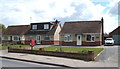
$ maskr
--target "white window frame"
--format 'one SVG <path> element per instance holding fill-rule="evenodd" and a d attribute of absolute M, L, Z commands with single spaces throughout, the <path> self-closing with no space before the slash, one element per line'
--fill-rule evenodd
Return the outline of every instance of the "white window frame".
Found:
<path fill-rule="evenodd" d="M 44 24 L 44 29 L 49 29 L 49 24 Z"/>
<path fill-rule="evenodd" d="M 86 37 L 86 42 L 95 42 L 95 36 L 90 34 L 87 34 Z M 87 35 L 90 35 L 91 36 L 90 41 L 87 40 Z M 94 37 L 94 40 L 91 39 Z"/>
<path fill-rule="evenodd" d="M 95 37 L 96 36 L 91 36 L 91 41 L 91 42 L 95 42 Z M 94 40 L 92 40 L 93 37 L 94 37 Z"/>
<path fill-rule="evenodd" d="M 32 25 L 32 30 L 36 30 L 37 29 L 37 25 Z"/>
<path fill-rule="evenodd" d="M 70 34 L 65 34 L 64 37 L 64 41 L 67 42 L 72 42 L 72 35 Z"/>
<path fill-rule="evenodd" d="M 21 37 L 19 36 L 14 36 L 13 37 L 13 41 L 21 41 L 19 39 Z M 14 38 L 17 37 L 18 39 L 18 40 L 15 40 Z"/>

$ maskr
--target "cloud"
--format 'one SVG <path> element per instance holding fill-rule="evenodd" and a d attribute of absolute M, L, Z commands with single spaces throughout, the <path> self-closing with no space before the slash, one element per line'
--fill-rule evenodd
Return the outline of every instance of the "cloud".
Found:
<path fill-rule="evenodd" d="M 117 1 L 119 0 L 116 0 L 114 1 L 108 5 L 108 7 L 112 7 L 109 12 L 111 15 L 118 15 L 118 11 L 120 11 L 120 9 L 118 9 L 120 6 L 119 7 L 120 3 Z"/>
<path fill-rule="evenodd" d="M 85 20 L 100 20 L 102 16 L 103 18 L 104 16 L 105 24 L 105 31 L 108 32 L 112 31 L 113 29 L 114 28 L 116 27 L 116 16 L 112 16 L 111 18 L 111 14 L 117 14 L 116 11 L 117 10 L 116 6 L 117 1 L 115 0 L 108 0 L 108 2 L 107 6 L 103 6 L 101 1 L 100 3 L 98 0 L 95 2 L 99 2 L 98 4 L 94 4 L 95 1 L 93 0 L 61 0 L 28 0 L 0 0 L 0 23 L 2 23 L 6 25 L 6 26 L 10 25 L 25 24 L 30 24 L 30 22 L 38 22 L 49 21 L 53 21 L 54 19 L 55 18 L 61 21 L 62 23 L 62 24 L 66 21 Z M 111 27 L 113 28 L 112 29 L 108 29 Z M 114 24 L 115 26 L 115 27 L 112 27 Z M 106 10 L 106 12 L 103 11 Z M 107 25 L 110 24 L 110 26 Z M 107 10 L 105 9 L 108 8 Z M 31 21 L 30 19 L 31 16 Z M 112 1 L 114 2 L 111 2 Z"/>

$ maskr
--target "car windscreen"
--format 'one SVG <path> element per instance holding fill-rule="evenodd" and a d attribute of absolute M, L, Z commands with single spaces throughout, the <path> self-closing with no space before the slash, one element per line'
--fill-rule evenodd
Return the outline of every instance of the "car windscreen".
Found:
<path fill-rule="evenodd" d="M 111 39 L 105 39 L 108 40 L 113 40 Z"/>

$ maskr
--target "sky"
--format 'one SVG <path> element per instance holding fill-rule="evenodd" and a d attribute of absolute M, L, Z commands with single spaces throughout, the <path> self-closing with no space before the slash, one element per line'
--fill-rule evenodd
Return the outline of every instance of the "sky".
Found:
<path fill-rule="evenodd" d="M 67 21 L 84 21 L 101 20 L 102 16 L 104 20 L 104 32 L 107 33 L 111 32 L 112 31 L 116 28 L 118 27 L 119 20 L 119 16 L 118 12 L 120 9 L 117 9 L 120 7 L 119 4 L 120 4 L 119 2 L 120 0 L 0 0 L 0 24 L 4 24 L 6 27 L 12 25 L 27 25 L 31 23 L 38 22 L 45 22 L 54 21 L 54 19 L 60 20 L 62 25 Z"/>

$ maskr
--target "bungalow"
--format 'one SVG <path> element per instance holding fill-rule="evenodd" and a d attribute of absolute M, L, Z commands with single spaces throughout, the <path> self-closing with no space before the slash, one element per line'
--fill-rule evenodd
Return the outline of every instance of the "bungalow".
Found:
<path fill-rule="evenodd" d="M 59 43 L 59 33 L 61 29 L 60 22 L 56 20 L 55 22 L 44 22 L 36 23 L 32 23 L 29 25 L 22 25 L 12 26 L 8 26 L 8 28 L 4 31 L 3 35 L 4 33 L 3 40 L 5 42 L 9 42 L 7 41 L 11 42 L 9 41 L 14 42 L 19 42 L 23 44 L 29 44 L 30 40 L 35 40 L 36 45 L 37 44 L 41 44 L 46 45 L 51 44 L 58 45 Z"/>
<path fill-rule="evenodd" d="M 60 32 L 60 44 L 63 45 L 102 45 L 103 44 L 102 40 L 103 42 L 103 18 L 99 21 L 77 21 L 65 22 L 63 27 Z"/>
<path fill-rule="evenodd" d="M 4 30 L 3 35 L 2 41 L 3 43 L 7 42 L 16 43 L 20 43 L 25 40 L 25 35 L 24 35 L 29 28 L 29 25 L 17 25 L 15 26 L 8 26 L 6 30 Z"/>
<path fill-rule="evenodd" d="M 116 46 L 117 45 L 120 45 L 120 26 L 118 26 L 118 27 L 111 32 L 110 31 L 110 36 L 112 36 L 112 37 L 115 41 Z"/>

